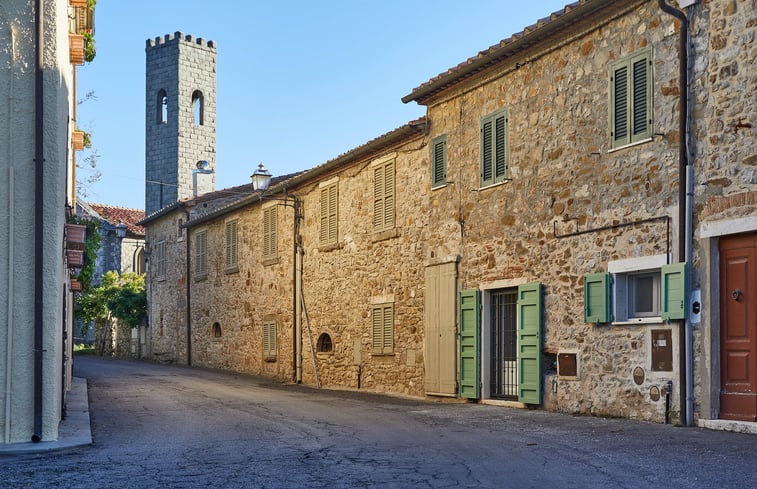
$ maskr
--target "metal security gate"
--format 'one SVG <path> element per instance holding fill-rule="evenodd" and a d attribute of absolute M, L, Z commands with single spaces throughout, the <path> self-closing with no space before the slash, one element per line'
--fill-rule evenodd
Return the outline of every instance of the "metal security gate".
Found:
<path fill-rule="evenodd" d="M 491 294 L 491 308 L 490 312 L 491 328 L 491 359 L 490 394 L 492 398 L 511 400 L 518 400 L 517 349 L 517 290 L 511 289 L 494 291 Z"/>

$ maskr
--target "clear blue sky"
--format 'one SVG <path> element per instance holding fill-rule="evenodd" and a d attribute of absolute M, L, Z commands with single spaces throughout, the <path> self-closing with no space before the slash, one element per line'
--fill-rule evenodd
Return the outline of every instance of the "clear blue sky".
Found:
<path fill-rule="evenodd" d="M 312 168 L 425 114 L 425 107 L 399 100 L 424 82 L 568 4 L 571 0 L 472 0 L 464 3 L 457 0 L 294 0 L 290 1 L 182 0 L 99 0 L 96 9 L 96 59 L 78 69 L 78 98 L 92 90 L 97 98 L 79 105 L 78 125 L 92 134 L 93 146 L 100 156 L 97 166 L 103 177 L 87 189 L 86 201 L 137 208 L 144 207 L 145 40 L 177 31 L 215 41 L 217 48 L 217 189 L 244 184 L 261 160 L 274 175 Z M 86 178 L 90 171 L 81 168 L 79 176 Z"/>

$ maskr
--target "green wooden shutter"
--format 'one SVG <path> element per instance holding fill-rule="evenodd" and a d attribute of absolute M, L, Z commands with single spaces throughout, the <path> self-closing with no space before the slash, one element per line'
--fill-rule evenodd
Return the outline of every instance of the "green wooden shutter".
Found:
<path fill-rule="evenodd" d="M 630 119 L 632 131 L 630 142 L 634 142 L 651 137 L 652 129 L 651 119 L 652 107 L 652 95 L 651 56 L 650 51 L 645 50 L 631 57 L 630 65 L 632 76 L 631 91 L 632 89 L 632 113 Z"/>
<path fill-rule="evenodd" d="M 202 278 L 207 272 L 207 263 L 206 259 L 207 253 L 207 235 L 206 231 L 201 231 L 196 234 L 195 245 L 195 275 Z"/>
<path fill-rule="evenodd" d="M 665 320 L 687 319 L 687 296 L 686 285 L 687 263 L 676 263 L 674 264 L 664 265 L 661 270 L 661 284 L 662 302 L 661 318 Z"/>
<path fill-rule="evenodd" d="M 508 176 L 507 149 L 507 116 L 504 111 L 494 118 L 494 174 L 495 182 L 500 182 L 505 180 Z"/>
<path fill-rule="evenodd" d="M 237 222 L 236 220 L 226 223 L 226 268 L 235 268 L 238 264 L 238 259 Z"/>
<path fill-rule="evenodd" d="M 612 65 L 610 81 L 611 85 L 610 115 L 611 127 L 611 147 L 618 147 L 629 143 L 628 130 L 628 112 L 629 108 L 628 79 L 628 67 L 626 61 L 622 61 Z"/>
<path fill-rule="evenodd" d="M 446 142 L 446 136 L 438 136 L 432 143 L 432 188 L 446 184 L 446 171 L 447 165 Z"/>
<path fill-rule="evenodd" d="M 607 323 L 611 321 L 610 282 L 610 273 L 600 273 L 598 274 L 588 274 L 584 276 L 584 296 L 585 318 L 585 323 Z"/>
<path fill-rule="evenodd" d="M 523 403 L 530 404 L 541 404 L 542 398 L 541 351 L 542 296 L 541 289 L 541 283 L 531 283 L 518 286 L 518 400 Z"/>
<path fill-rule="evenodd" d="M 384 213 L 385 207 L 384 203 L 385 187 L 385 173 L 383 167 L 379 166 L 374 169 L 374 229 L 379 230 L 383 229 L 385 220 Z"/>
<path fill-rule="evenodd" d="M 372 350 L 373 354 L 389 354 L 393 353 L 393 325 L 394 317 L 393 304 L 376 305 L 372 309 Z"/>
<path fill-rule="evenodd" d="M 333 184 L 321 189 L 320 198 L 320 244 L 323 245 L 337 243 L 337 183 Z"/>
<path fill-rule="evenodd" d="M 460 292 L 460 369 L 459 373 L 460 397 L 470 399 L 479 399 L 480 369 L 480 333 L 480 290 L 471 289 Z"/>
<path fill-rule="evenodd" d="M 264 238 L 263 253 L 264 258 L 272 258 L 277 256 L 277 209 L 276 205 L 264 210 L 263 240 Z"/>
<path fill-rule="evenodd" d="M 493 121 L 491 117 L 487 117 L 482 120 L 481 131 L 481 187 L 493 184 L 494 182 L 494 177 L 492 165 L 493 161 L 492 143 L 493 139 Z"/>
<path fill-rule="evenodd" d="M 383 229 L 389 229 L 394 227 L 394 217 L 395 211 L 394 207 L 395 193 L 394 166 L 393 162 L 385 164 L 384 171 L 384 189 L 385 193 L 384 200 L 384 216 Z"/>

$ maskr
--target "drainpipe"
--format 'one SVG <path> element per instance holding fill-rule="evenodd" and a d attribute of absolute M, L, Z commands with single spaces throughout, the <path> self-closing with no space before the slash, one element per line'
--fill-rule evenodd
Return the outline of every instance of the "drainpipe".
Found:
<path fill-rule="evenodd" d="M 10 443 L 11 416 L 12 402 L 12 380 L 13 354 L 13 326 L 14 316 L 12 295 L 14 290 L 14 233 L 15 198 L 14 193 L 14 170 L 13 163 L 15 158 L 13 126 L 11 123 L 8 130 L 8 160 L 9 164 L 8 173 L 8 235 L 9 239 L 8 244 L 7 318 L 6 355 L 5 401 L 4 444 Z M 16 39 L 16 26 L 11 26 L 11 65 L 9 85 L 8 107 L 12 108 L 14 99 L 14 74 Z"/>
<path fill-rule="evenodd" d="M 293 321 L 294 325 L 293 352 L 294 356 L 295 382 L 298 384 L 302 382 L 302 299 L 301 293 L 302 289 L 302 256 L 301 239 L 299 231 L 302 210 L 301 208 L 302 204 L 298 197 L 294 196 L 292 205 L 294 209 L 294 218 L 293 275 L 293 312 L 294 316 Z"/>
<path fill-rule="evenodd" d="M 187 347 L 187 365 L 192 366 L 192 341 L 191 337 L 192 333 L 191 322 L 191 262 L 190 258 L 191 254 L 190 237 L 190 228 L 185 227 L 186 231 L 186 297 L 186 325 Z M 189 222 L 190 216 L 189 210 L 186 207 L 182 206 L 182 210 L 185 214 L 186 217 L 185 224 Z"/>
<path fill-rule="evenodd" d="M 660 8 L 666 13 L 679 19 L 681 23 L 679 45 L 679 87 L 680 97 L 679 130 L 679 260 L 687 263 L 689 268 L 686 278 L 687 282 L 685 290 L 690 290 L 691 268 L 693 253 L 693 166 L 689 163 L 688 138 L 689 118 L 688 95 L 689 24 L 687 16 L 683 12 L 668 5 L 665 0 L 658 0 Z M 687 296 L 686 301 L 686 318 L 680 322 L 682 334 L 679 335 L 679 348 L 681 352 L 679 366 L 681 381 L 680 397 L 681 421 L 684 426 L 691 426 L 693 422 L 693 336 L 692 327 L 688 314 L 689 300 Z"/>
<path fill-rule="evenodd" d="M 34 430 L 32 437 L 32 442 L 39 442 L 42 438 L 42 410 L 43 398 L 42 394 L 43 378 L 43 277 L 43 223 L 44 215 L 43 211 L 44 195 L 44 130 L 43 69 L 44 61 L 43 12 L 43 0 L 35 0 L 36 65 L 35 72 L 35 207 L 34 215 L 35 221 L 35 242 L 34 291 L 35 295 L 34 316 Z"/>

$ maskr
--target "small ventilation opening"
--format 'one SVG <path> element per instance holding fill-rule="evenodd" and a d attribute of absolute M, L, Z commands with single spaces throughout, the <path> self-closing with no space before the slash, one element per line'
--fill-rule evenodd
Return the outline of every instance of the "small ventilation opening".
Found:
<path fill-rule="evenodd" d="M 221 325 L 217 322 L 213 324 L 212 329 L 212 336 L 217 338 L 222 336 Z"/>

